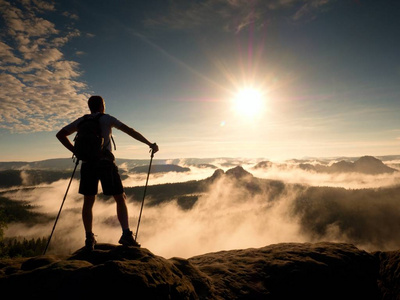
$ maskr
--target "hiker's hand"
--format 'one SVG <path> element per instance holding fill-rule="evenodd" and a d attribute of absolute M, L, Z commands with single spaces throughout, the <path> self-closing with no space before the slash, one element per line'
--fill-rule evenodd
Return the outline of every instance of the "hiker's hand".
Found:
<path fill-rule="evenodd" d="M 153 153 L 155 153 L 159 151 L 159 148 L 157 144 L 155 143 L 154 143 L 150 145 L 151 150 L 152 148 Z"/>

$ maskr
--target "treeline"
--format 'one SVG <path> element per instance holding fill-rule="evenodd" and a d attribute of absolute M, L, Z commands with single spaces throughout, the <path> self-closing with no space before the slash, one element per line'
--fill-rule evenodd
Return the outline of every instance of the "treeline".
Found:
<path fill-rule="evenodd" d="M 16 238 L 6 238 L 0 241 L 0 258 L 11 257 L 9 258 L 16 257 L 31 257 L 41 255 L 47 243 L 47 238 L 43 237 L 43 238 L 32 239 L 28 240 L 24 238 L 23 240 Z"/>
<path fill-rule="evenodd" d="M 7 224 L 15 222 L 20 222 L 33 225 L 38 223 L 47 221 L 49 217 L 39 213 L 32 211 L 33 206 L 23 201 L 16 201 L 0 196 L 0 257 L 29 257 L 42 254 L 47 242 L 46 238 L 33 238 L 29 240 L 18 238 L 4 238 L 4 231 L 7 227 Z"/>
<path fill-rule="evenodd" d="M 329 187 L 309 187 L 302 192 L 297 196 L 291 207 L 293 216 L 299 223 L 302 233 L 307 235 L 314 240 L 339 240 L 349 242 L 358 245 L 367 245 L 371 248 L 383 250 L 388 249 L 397 249 L 400 244 L 400 237 L 398 234 L 398 228 L 400 228 L 400 186 L 396 186 L 376 189 L 357 189 L 353 190 L 341 188 Z"/>
<path fill-rule="evenodd" d="M 12 200 L 8 198 L 4 197 L 0 195 L 0 223 L 3 222 L 7 224 L 13 222 L 21 222 L 29 224 L 34 224 L 48 221 L 49 217 L 41 213 L 33 211 L 34 206 L 25 201 Z"/>
<path fill-rule="evenodd" d="M 207 186 L 204 179 L 200 181 L 191 181 L 180 183 L 173 183 L 154 185 L 148 187 L 146 192 L 147 202 L 148 205 L 153 206 L 176 199 L 184 198 L 190 196 L 192 201 L 195 199 L 196 202 L 199 195 L 207 190 Z M 125 192 L 128 197 L 132 197 L 134 201 L 141 201 L 143 196 L 144 190 L 143 185 L 138 187 L 129 187 L 125 188 Z"/>
<path fill-rule="evenodd" d="M 67 179 L 71 177 L 71 171 L 60 171 L 38 170 L 23 170 L 25 171 L 17 170 L 2 170 L 0 173 L 0 186 L 1 188 L 38 185 L 44 183 L 48 184 L 57 181 L 61 179 Z M 79 174 L 76 174 L 76 178 L 79 178 Z"/>

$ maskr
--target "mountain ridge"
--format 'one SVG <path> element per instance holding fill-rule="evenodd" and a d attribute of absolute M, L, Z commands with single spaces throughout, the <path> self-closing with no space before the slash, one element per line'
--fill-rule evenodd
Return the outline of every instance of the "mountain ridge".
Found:
<path fill-rule="evenodd" d="M 221 166 L 229 168 L 246 164 L 252 164 L 252 161 L 258 161 L 255 166 L 265 164 L 278 164 L 272 162 L 259 159 L 231 158 L 223 158 L 218 157 L 214 158 L 187 158 L 165 159 L 161 159 L 153 158 L 153 164 L 163 165 L 168 164 L 189 166 L 197 166 L 201 168 L 207 167 L 212 168 L 217 168 L 212 163 L 217 160 L 221 161 Z M 63 169 L 68 170 L 72 170 L 75 164 L 71 158 L 54 158 L 50 159 L 35 161 L 0 161 L 0 170 L 16 170 L 39 169 L 58 170 Z M 365 155 L 360 157 L 347 157 L 317 158 L 291 159 L 286 161 L 301 164 L 306 164 L 310 161 L 317 161 L 318 163 L 333 161 L 331 160 L 352 162 L 356 161 L 363 157 L 372 157 L 382 161 L 387 160 L 400 160 L 400 155 L 374 156 Z M 127 169 L 141 166 L 145 166 L 149 164 L 149 159 L 133 159 L 117 158 L 115 163 L 119 166 L 126 166 Z"/>
<path fill-rule="evenodd" d="M 370 175 L 377 175 L 387 173 L 394 173 L 399 171 L 384 164 L 382 160 L 372 156 L 363 156 L 353 161 L 341 160 L 330 165 L 324 165 L 319 162 L 316 164 L 307 163 L 302 161 L 297 161 L 298 163 L 297 167 L 305 171 L 309 171 L 319 173 L 328 173 L 332 174 L 343 173 L 358 173 Z M 257 169 L 268 169 L 276 166 L 283 169 L 289 167 L 285 164 L 276 164 L 272 162 L 268 161 L 262 161 L 257 164 L 252 168 Z"/>

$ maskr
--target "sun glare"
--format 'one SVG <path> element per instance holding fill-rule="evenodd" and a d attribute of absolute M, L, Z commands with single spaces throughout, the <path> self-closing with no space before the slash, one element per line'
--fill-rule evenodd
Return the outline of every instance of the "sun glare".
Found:
<path fill-rule="evenodd" d="M 236 112 L 247 117 L 254 117 L 262 111 L 264 107 L 264 101 L 263 94 L 258 90 L 250 88 L 246 88 L 239 91 L 234 99 L 234 108 Z"/>

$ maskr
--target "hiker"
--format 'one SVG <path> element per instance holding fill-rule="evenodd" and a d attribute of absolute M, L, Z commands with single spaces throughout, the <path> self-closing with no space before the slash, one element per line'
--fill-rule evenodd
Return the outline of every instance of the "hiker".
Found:
<path fill-rule="evenodd" d="M 60 142 L 77 157 L 82 160 L 79 193 L 84 195 L 84 201 L 82 211 L 82 216 L 84 227 L 86 234 L 85 247 L 89 250 L 93 250 L 96 242 L 92 229 L 93 214 L 92 210 L 98 190 L 98 182 L 101 181 L 104 196 L 105 195 L 112 195 L 116 201 L 117 209 L 117 216 L 123 231 L 119 243 L 126 246 L 135 246 L 140 247 L 133 237 L 133 234 L 129 227 L 128 212 L 126 202 L 126 197 L 112 150 L 111 139 L 112 141 L 112 127 L 119 129 L 133 138 L 148 145 L 155 154 L 159 149 L 156 143 L 151 143 L 141 134 L 123 123 L 114 117 L 105 113 L 105 102 L 101 96 L 91 96 L 88 101 L 88 104 L 91 114 L 79 118 L 61 129 L 56 135 Z M 68 136 L 75 132 L 78 132 L 76 139 L 79 137 L 79 127 L 89 119 L 96 119 L 102 140 L 101 150 L 99 155 L 93 154 L 93 157 L 81 159 L 77 153 L 76 142 L 74 146 L 69 139 Z"/>

